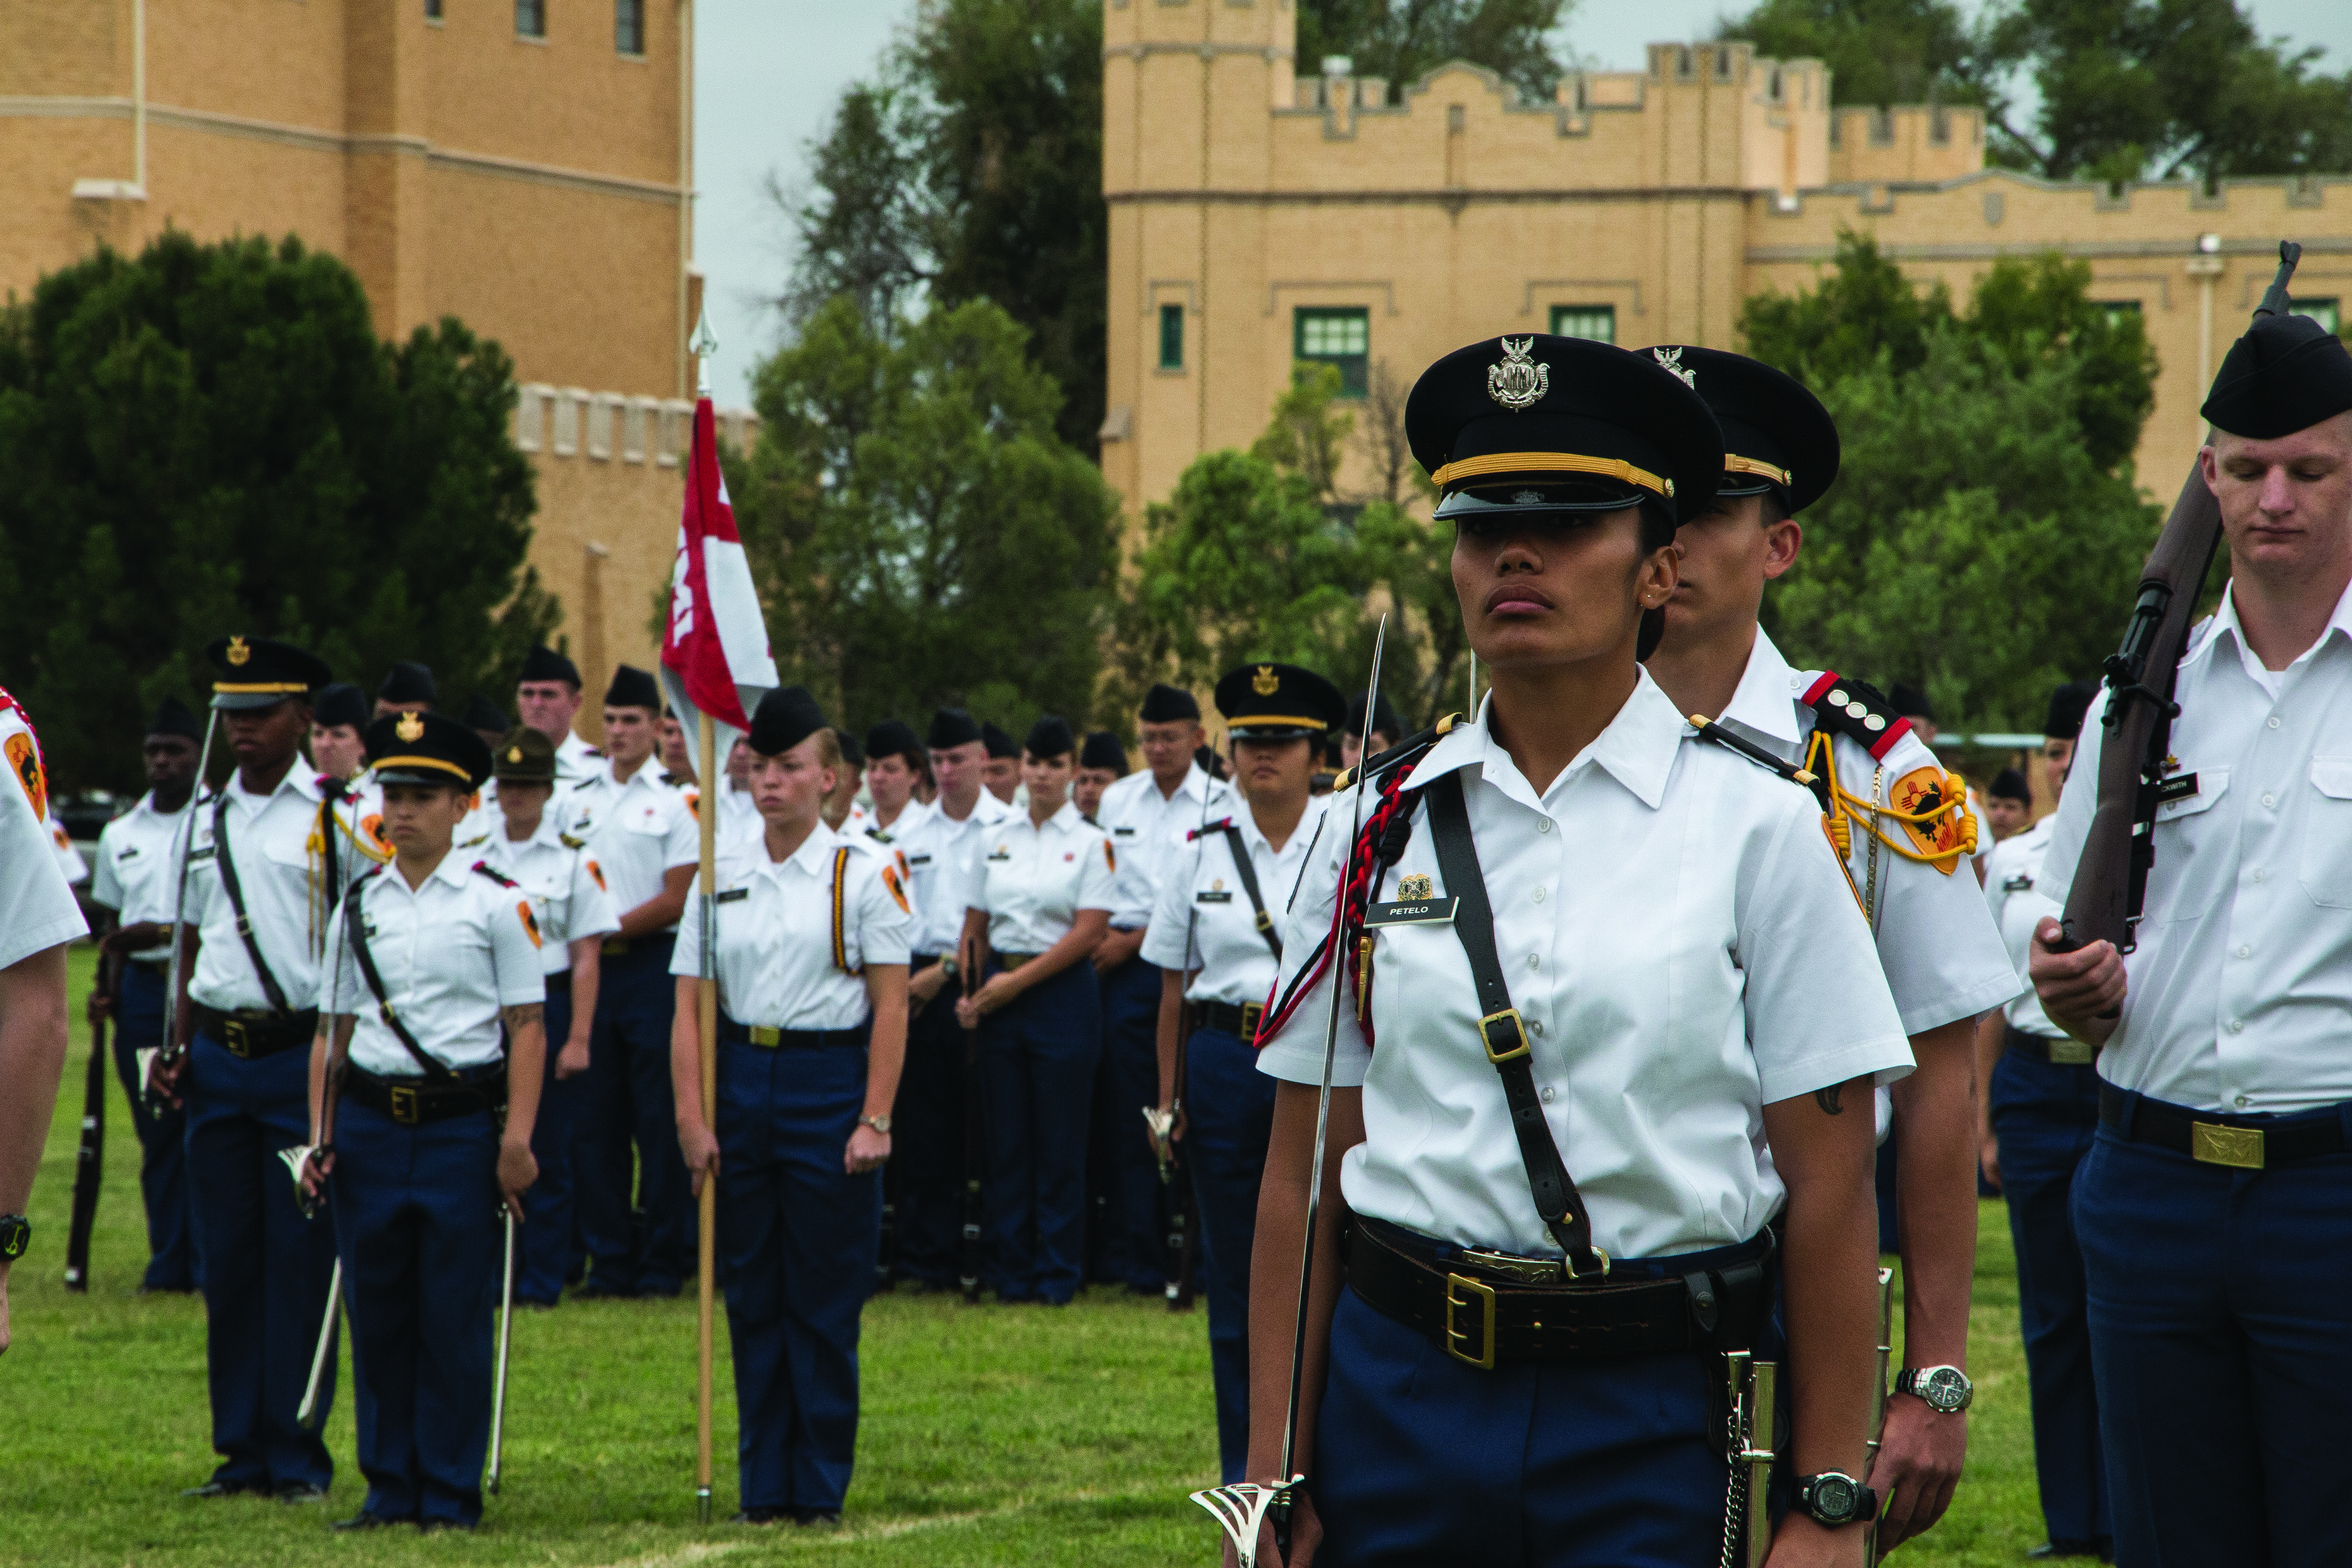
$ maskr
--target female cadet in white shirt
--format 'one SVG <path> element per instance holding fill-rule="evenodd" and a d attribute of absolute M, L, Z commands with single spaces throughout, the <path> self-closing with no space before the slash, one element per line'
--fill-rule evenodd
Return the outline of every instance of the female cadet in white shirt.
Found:
<path fill-rule="evenodd" d="M 1109 840 L 1066 799 L 1075 772 L 1075 738 L 1064 720 L 1038 719 L 1023 748 L 1022 778 L 1028 791 L 1026 810 L 984 830 L 965 869 L 967 911 L 961 954 L 966 973 L 987 976 L 974 994 L 958 1004 L 959 1021 L 982 1032 L 981 1085 L 989 1129 L 983 1194 L 990 1240 L 986 1276 L 1002 1301 L 1066 1305 L 1081 1285 L 1084 1183 L 1095 1072 L 1101 1054 L 1101 1006 L 1089 957 L 1108 929 L 1116 862 Z"/>
<path fill-rule="evenodd" d="M 1723 459 L 1710 412 L 1672 368 L 1598 342 L 1536 335 L 1459 350 L 1424 374 L 1408 402 L 1408 434 L 1458 530 L 1451 566 L 1468 638 L 1494 685 L 1477 719 L 1399 747 L 1367 777 L 1366 825 L 1350 847 L 1342 791 L 1295 901 L 1260 1066 L 1280 1083 L 1252 1268 L 1252 1384 L 1251 1479 L 1277 1480 L 1333 952 L 1344 967 L 1327 1171 L 1352 1220 L 1343 1294 L 1339 1225 L 1321 1215 L 1293 1468 L 1309 1478 L 1293 1514 L 1292 1567 L 1475 1561 L 1638 1568 L 1736 1560 L 1732 1479 L 1723 1449 L 1727 1352 L 1784 1363 L 1789 1421 L 1770 1502 L 1802 1497 L 1770 1537 L 1772 1568 L 1860 1563 L 1875 1311 L 1870 1088 L 1911 1062 L 1865 927 L 1803 789 L 1722 745 L 1702 743 L 1639 665 L 1677 581 L 1674 500 L 1711 496 Z M 1773 1302 L 1784 1279 L 1786 1349 Z"/>
<path fill-rule="evenodd" d="M 752 717 L 750 784 L 764 833 L 735 838 L 718 854 L 712 911 L 718 1000 L 718 1126 L 709 1127 L 701 1112 L 699 994 L 702 946 L 698 875 L 674 953 L 673 1083 L 680 1152 L 695 1184 L 718 1179 L 716 1249 L 726 1294 L 739 1413 L 739 1519 L 753 1523 L 837 1521 L 851 1477 L 858 1411 L 857 1346 L 860 1311 L 874 1279 L 881 1222 L 881 1167 L 890 1155 L 890 1112 L 904 1057 L 911 913 L 892 859 L 863 835 L 837 833 L 819 815 L 841 767 L 837 736 L 806 691 L 790 687 L 768 694 Z"/>

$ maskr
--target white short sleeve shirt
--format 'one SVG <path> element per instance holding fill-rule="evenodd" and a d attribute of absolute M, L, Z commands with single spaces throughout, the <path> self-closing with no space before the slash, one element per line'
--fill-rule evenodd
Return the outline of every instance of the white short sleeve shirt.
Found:
<path fill-rule="evenodd" d="M 908 963 L 914 919 L 890 854 L 860 835 L 843 835 L 819 822 L 793 854 L 781 862 L 769 858 L 764 841 L 732 847 L 717 860 L 712 914 L 718 934 L 714 956 L 721 1012 L 740 1025 L 808 1031 L 852 1029 L 866 1022 L 871 1007 L 862 972 L 866 965 Z M 670 966 L 674 975 L 698 976 L 702 964 L 698 876 Z M 833 899 L 837 858 L 844 856 L 839 914 Z"/>
<path fill-rule="evenodd" d="M 988 942 L 993 952 L 1041 954 L 1070 931 L 1079 910 L 1111 910 L 1118 858 L 1106 835 L 1083 818 L 1067 800 L 1040 828 L 1025 812 L 999 820 L 978 837 L 976 872 L 968 879 L 967 905 L 989 915 Z"/>
<path fill-rule="evenodd" d="M 146 921 L 168 924 L 173 918 L 177 891 L 175 869 L 182 847 L 179 837 L 189 824 L 188 805 L 168 814 L 158 810 L 152 791 L 127 812 L 109 822 L 100 834 L 90 897 L 93 902 L 114 910 L 123 926 Z M 169 959 L 168 940 L 131 956 L 150 963 Z"/>
<path fill-rule="evenodd" d="M 222 1011 L 268 1008 L 270 1000 L 236 926 L 236 917 L 221 876 L 221 858 L 230 857 L 257 942 L 290 1009 L 299 1012 L 317 1005 L 320 982 L 319 959 L 326 942 L 325 845 L 320 831 L 321 798 L 314 775 L 298 764 L 267 796 L 247 792 L 241 772 L 226 783 L 226 845 L 215 834 L 216 795 L 199 795 L 189 858 L 186 919 L 198 930 L 200 944 L 188 992 L 195 1003 Z"/>
<path fill-rule="evenodd" d="M 1228 815 L 1239 801 L 1228 786 L 1192 763 L 1174 794 L 1163 796 L 1153 774 L 1147 769 L 1126 774 L 1106 787 L 1095 817 L 1112 845 L 1120 864 L 1114 886 L 1110 924 L 1125 931 L 1144 927 L 1155 908 L 1162 867 L 1185 850 L 1188 834 L 1206 820 Z"/>
<path fill-rule="evenodd" d="M 2032 934 L 2041 918 L 2058 916 L 2060 910 L 2039 887 L 2055 822 L 2053 815 L 1993 847 L 1984 858 L 1986 872 L 1983 892 L 2013 966 L 2022 975 L 2028 969 Z M 2022 1032 L 2044 1037 L 2061 1037 L 2063 1032 L 2050 1023 L 2031 987 L 2007 1004 L 2003 1014 L 2008 1024 Z"/>
<path fill-rule="evenodd" d="M 1228 804 L 1234 808 L 1229 817 L 1221 817 L 1162 862 L 1160 900 L 1151 915 L 1139 955 L 1147 962 L 1167 970 L 1197 970 L 1185 993 L 1189 1000 L 1242 1005 L 1265 1002 L 1276 976 L 1277 962 L 1257 922 L 1228 837 L 1220 825 L 1228 822 L 1239 835 L 1276 933 L 1280 933 L 1318 834 L 1327 830 L 1328 797 L 1311 798 L 1299 822 L 1278 852 L 1259 829 L 1248 804 L 1236 794 Z"/>
<path fill-rule="evenodd" d="M 526 893 L 482 873 L 454 850 L 413 890 L 394 863 L 368 874 L 353 889 L 369 952 L 383 984 L 383 999 L 428 1055 L 453 1070 L 488 1066 L 501 1059 L 499 1009 L 544 1003 L 541 942 Z M 348 1059 L 360 1068 L 384 1077 L 423 1077 L 425 1071 L 383 1018 L 347 935 L 340 907 L 335 928 L 338 947 L 333 1011 L 356 1017 Z"/>
<path fill-rule="evenodd" d="M 455 854 L 483 863 L 517 883 L 530 901 L 541 942 L 539 953 L 542 973 L 552 974 L 569 970 L 571 942 L 618 932 L 619 919 L 598 864 L 584 844 L 562 833 L 544 814 L 532 837 L 519 842 L 507 837 L 503 817 L 489 836 L 460 845 Z"/>
<path fill-rule="evenodd" d="M 548 811 L 572 837 L 585 840 L 603 870 L 616 910 L 622 916 L 659 896 L 667 870 L 699 863 L 699 829 L 693 812 L 677 791 L 662 783 L 658 769 L 649 762 L 623 783 L 615 782 L 608 766 L 550 804 Z"/>
<path fill-rule="evenodd" d="M 904 856 L 911 883 L 910 899 L 919 915 L 913 952 L 926 957 L 953 953 L 961 938 L 965 908 L 971 902 L 970 882 L 980 859 L 979 843 L 992 827 L 1013 817 L 1013 809 L 982 788 L 970 815 L 960 820 L 950 817 L 941 804 L 934 803 L 920 821 L 893 832 L 894 846 Z"/>
<path fill-rule="evenodd" d="M 13 782 L 0 783 L 0 969 L 87 933 L 87 923 L 54 856 L 51 840 L 45 826 L 46 779 L 37 739 L 11 698 L 0 690 L 0 754 L 5 756 Z"/>

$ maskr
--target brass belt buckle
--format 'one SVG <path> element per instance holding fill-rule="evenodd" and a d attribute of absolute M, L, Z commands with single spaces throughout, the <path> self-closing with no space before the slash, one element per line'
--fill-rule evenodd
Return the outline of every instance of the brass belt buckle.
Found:
<path fill-rule="evenodd" d="M 390 1115 L 396 1123 L 405 1126 L 417 1126 L 419 1119 L 419 1102 L 416 1089 L 410 1087 L 395 1085 L 389 1088 Z"/>
<path fill-rule="evenodd" d="M 608 937 L 602 942 L 601 954 L 607 956 L 625 955 L 629 950 L 629 943 L 626 939 L 616 937 Z"/>
<path fill-rule="evenodd" d="M 773 1048 L 781 1045 L 782 1032 L 780 1027 L 759 1026 L 747 1026 L 748 1038 L 752 1045 Z"/>
<path fill-rule="evenodd" d="M 250 1046 L 246 1024 L 236 1017 L 225 1016 L 223 1019 L 222 1042 L 226 1048 L 241 1058 L 250 1058 Z"/>
<path fill-rule="evenodd" d="M 1244 1003 L 1241 1008 L 1241 1037 L 1244 1044 L 1254 1040 L 1264 1014 L 1264 1003 Z"/>
<path fill-rule="evenodd" d="M 1475 1248 L 1462 1248 L 1458 1255 L 1463 1261 L 1487 1274 L 1496 1276 L 1515 1283 L 1540 1287 L 1560 1285 L 1566 1278 L 1564 1259 L 1531 1258 Z"/>
<path fill-rule="evenodd" d="M 1481 1040 L 1490 1062 L 1498 1065 L 1529 1057 L 1532 1048 L 1520 1014 L 1514 1006 L 1481 1017 L 1479 1026 Z M 1497 1051 L 1496 1042 L 1497 1034 L 1506 1030 L 1507 1048 Z"/>
<path fill-rule="evenodd" d="M 2086 1043 L 2068 1037 L 2051 1040 L 2049 1047 L 2049 1061 L 2054 1065 L 2089 1065 L 2095 1058 L 2095 1053 L 2093 1047 Z"/>
<path fill-rule="evenodd" d="M 2264 1134 L 2262 1130 L 2194 1121 L 2191 1127 L 2191 1156 L 2197 1162 L 2238 1168 L 2259 1170 L 2265 1166 Z"/>
<path fill-rule="evenodd" d="M 1464 1363 L 1484 1370 L 1493 1370 L 1496 1365 L 1496 1295 L 1492 1287 L 1468 1276 L 1449 1272 L 1446 1276 L 1445 1308 L 1444 1324 L 1447 1353 Z M 1473 1356 L 1460 1347 L 1470 1336 L 1455 1326 L 1457 1311 L 1475 1305 L 1480 1311 L 1479 1354 Z"/>

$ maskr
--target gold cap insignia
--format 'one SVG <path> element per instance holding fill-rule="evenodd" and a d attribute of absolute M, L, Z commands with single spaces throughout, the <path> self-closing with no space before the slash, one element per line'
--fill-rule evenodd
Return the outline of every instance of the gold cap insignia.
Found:
<path fill-rule="evenodd" d="M 405 742 L 415 742 L 423 737 L 425 727 L 421 718 L 417 713 L 411 712 L 403 715 L 395 726 L 395 733 L 400 740 Z"/>
<path fill-rule="evenodd" d="M 1516 413 L 1527 409 L 1541 400 L 1549 392 L 1549 366 L 1530 359 L 1534 340 L 1530 335 L 1516 342 L 1507 336 L 1498 340 L 1505 359 L 1488 368 L 1487 383 L 1490 397 L 1507 410 Z"/>
<path fill-rule="evenodd" d="M 1278 691 L 1280 684 L 1279 678 L 1271 666 L 1259 666 L 1252 679 L 1253 691 L 1261 696 L 1273 696 Z"/>
<path fill-rule="evenodd" d="M 523 751 L 519 745 L 510 748 L 507 755 L 507 761 L 510 763 L 520 763 L 523 759 Z"/>
<path fill-rule="evenodd" d="M 1398 887 L 1399 900 L 1409 902 L 1428 900 L 1433 896 L 1433 878 L 1425 874 L 1414 873 L 1402 879 Z"/>
<path fill-rule="evenodd" d="M 233 667 L 241 667 L 247 663 L 252 656 L 252 651 L 243 636 L 231 636 L 224 656 L 226 662 Z"/>

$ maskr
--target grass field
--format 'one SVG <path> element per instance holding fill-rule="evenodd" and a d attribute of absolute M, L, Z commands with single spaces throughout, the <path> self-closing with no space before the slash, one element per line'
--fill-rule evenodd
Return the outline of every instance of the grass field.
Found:
<path fill-rule="evenodd" d="M 177 1497 L 210 1472 L 202 1307 L 197 1300 L 133 1296 L 145 1254 L 136 1182 L 137 1145 L 111 1073 L 108 1157 L 89 1295 L 68 1296 L 59 1283 L 89 1033 L 79 1023 L 33 1207 L 35 1250 L 14 1270 L 15 1348 L 0 1360 L 0 1564 L 222 1568 L 288 1563 L 665 1564 L 1075 1564 L 1193 1568 L 1214 1562 L 1215 1528 L 1184 1494 L 1216 1479 L 1204 1320 L 1101 1291 L 1060 1313 L 900 1295 L 876 1300 L 866 1312 L 859 1463 L 842 1529 L 816 1533 L 694 1523 L 693 1302 L 580 1303 L 517 1318 L 504 1489 L 473 1537 L 390 1531 L 343 1539 L 326 1528 L 360 1503 L 347 1367 L 327 1438 L 340 1469 L 325 1509 L 245 1499 L 200 1503 Z M 1968 1476 L 1950 1515 L 1895 1561 L 1927 1568 L 2011 1563 L 2040 1540 L 2009 1238 L 1998 1204 L 1984 1206 L 1970 1362 L 1979 1386 Z M 720 1519 L 734 1511 L 732 1411 L 720 1365 L 717 1491 Z M 75 956 L 76 1020 L 92 964 L 86 948 Z"/>

